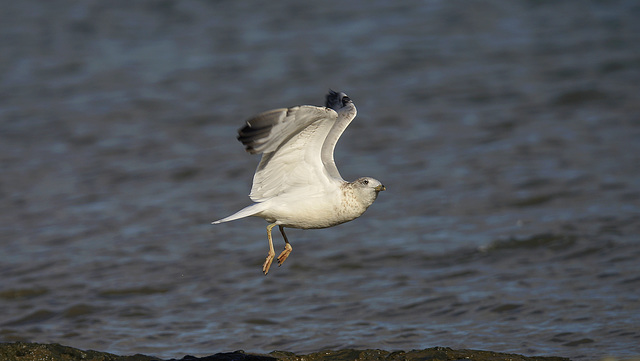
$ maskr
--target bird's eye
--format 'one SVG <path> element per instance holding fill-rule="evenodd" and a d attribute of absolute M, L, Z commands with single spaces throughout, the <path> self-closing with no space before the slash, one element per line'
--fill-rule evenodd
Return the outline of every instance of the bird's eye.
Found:
<path fill-rule="evenodd" d="M 349 97 L 348 96 L 344 96 L 342 99 L 342 104 L 345 105 L 351 101 Z"/>
<path fill-rule="evenodd" d="M 365 185 L 368 185 L 369 183 L 370 182 L 366 179 L 361 182 Z"/>

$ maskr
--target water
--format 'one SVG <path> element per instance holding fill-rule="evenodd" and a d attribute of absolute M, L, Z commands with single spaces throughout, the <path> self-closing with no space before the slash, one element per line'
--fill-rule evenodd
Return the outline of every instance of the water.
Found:
<path fill-rule="evenodd" d="M 310 352 L 351 347 L 407 350 L 438 346 L 570 357 L 575 360 L 640 356 L 640 262 L 640 88 L 640 8 L 632 1 L 580 3 L 564 2 L 331 2 L 304 6 L 288 1 L 256 5 L 235 2 L 115 3 L 22 1 L 5 4 L 2 13 L 0 104 L 0 242 L 0 341 L 56 342 L 75 347 L 125 354 L 144 353 L 167 358 L 235 350 Z M 327 88 L 348 92 L 360 112 L 337 146 L 336 161 L 345 179 L 372 175 L 388 188 L 360 220 L 325 230 L 287 231 L 294 250 L 287 262 L 264 278 L 259 270 L 267 251 L 265 221 L 252 218 L 216 226 L 208 224 L 247 205 L 251 177 L 259 159 L 246 154 L 234 136 L 243 119 L 263 110 L 299 104 L 321 104 Z"/>

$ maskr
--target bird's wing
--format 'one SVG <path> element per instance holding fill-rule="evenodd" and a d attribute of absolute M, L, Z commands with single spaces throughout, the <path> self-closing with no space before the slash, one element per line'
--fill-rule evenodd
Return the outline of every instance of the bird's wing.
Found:
<path fill-rule="evenodd" d="M 245 146 L 247 151 L 253 154 L 264 153 L 254 176 L 250 198 L 256 202 L 260 202 L 296 188 L 309 187 L 320 190 L 333 183 L 343 181 L 326 168 L 322 155 L 323 146 L 339 115 L 333 110 L 325 107 L 305 106 L 277 109 L 262 113 L 248 120 L 243 128 L 239 130 L 238 138 Z M 331 164 L 333 159 L 331 154 Z"/>
<path fill-rule="evenodd" d="M 334 160 L 334 149 L 339 139 L 345 130 L 358 113 L 353 103 L 350 103 L 338 110 L 337 118 L 326 137 L 321 149 L 321 159 L 329 175 L 334 178 L 342 180 L 342 178 L 338 170 Z"/>

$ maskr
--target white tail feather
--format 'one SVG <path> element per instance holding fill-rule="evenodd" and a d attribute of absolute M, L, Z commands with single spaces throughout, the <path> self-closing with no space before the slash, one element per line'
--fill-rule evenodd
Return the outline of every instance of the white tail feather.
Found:
<path fill-rule="evenodd" d="M 265 203 L 256 203 L 242 209 L 239 211 L 231 215 L 216 221 L 212 222 L 212 224 L 218 224 L 235 220 L 255 215 L 266 209 Z"/>

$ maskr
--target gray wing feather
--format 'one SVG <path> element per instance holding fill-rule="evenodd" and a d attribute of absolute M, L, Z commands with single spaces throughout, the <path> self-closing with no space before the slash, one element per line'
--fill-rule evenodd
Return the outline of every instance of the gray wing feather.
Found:
<path fill-rule="evenodd" d="M 311 124 L 321 119 L 327 118 L 334 120 L 337 118 L 337 114 L 334 110 L 322 107 L 310 106 L 305 105 L 288 108 L 284 108 L 276 109 L 259 114 L 246 121 L 245 126 L 238 131 L 238 139 L 245 147 L 246 151 L 252 154 L 267 153 L 275 151 L 281 145 Z"/>

